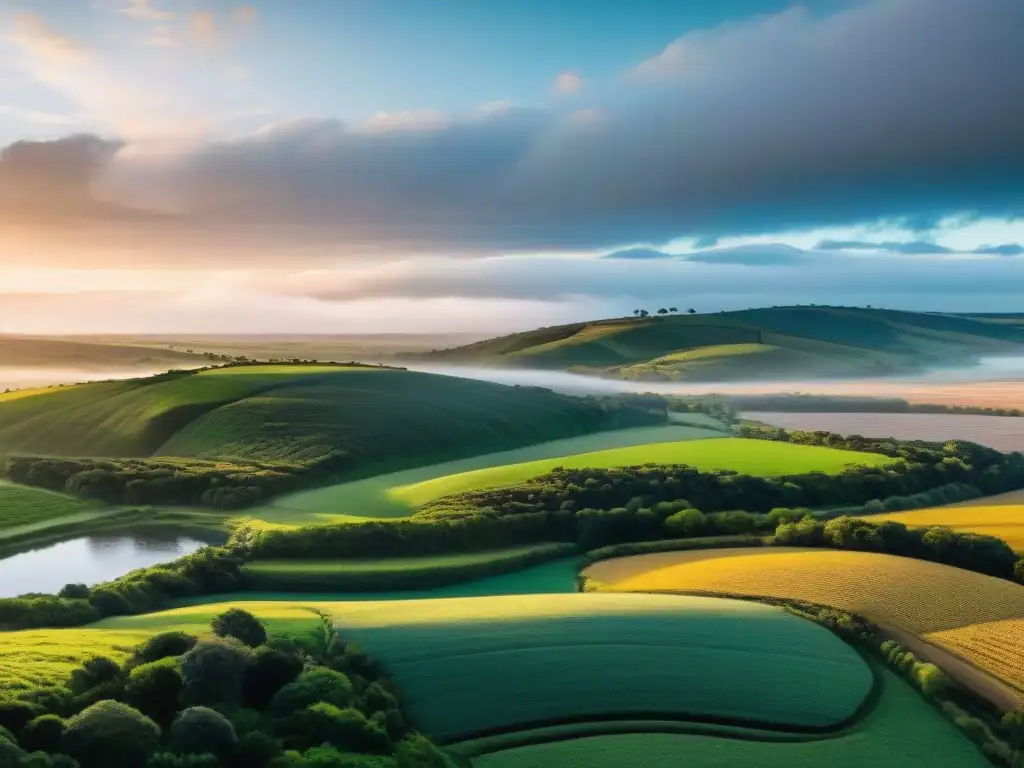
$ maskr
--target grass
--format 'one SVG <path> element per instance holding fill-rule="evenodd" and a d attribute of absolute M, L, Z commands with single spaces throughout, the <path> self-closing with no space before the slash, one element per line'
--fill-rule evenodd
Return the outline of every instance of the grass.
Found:
<path fill-rule="evenodd" d="M 980 499 L 955 505 L 871 516 L 870 520 L 891 520 L 910 526 L 944 526 L 960 531 L 993 536 L 1003 539 L 1017 552 L 1024 551 L 1024 502 L 1024 494 L 1017 492 L 1003 496 L 1012 496 L 1017 503 L 1000 503 L 1001 499 Z"/>
<path fill-rule="evenodd" d="M 396 488 L 392 495 L 408 504 L 417 507 L 448 495 L 518 484 L 557 468 L 612 467 L 652 464 L 686 464 L 705 471 L 718 470 L 732 470 L 742 474 L 772 476 L 813 472 L 837 473 L 849 466 L 883 466 L 893 463 L 893 459 L 879 455 L 788 443 L 776 443 L 738 438 L 719 438 L 705 440 L 645 445 L 509 465 L 448 476 Z"/>
<path fill-rule="evenodd" d="M 258 525 L 291 526 L 326 524 L 370 519 L 407 517 L 416 511 L 415 507 L 391 493 L 391 489 L 453 474 L 522 462 L 628 446 L 677 441 L 683 436 L 698 437 L 717 436 L 717 432 L 690 430 L 675 425 L 607 431 L 545 442 L 511 450 L 479 455 L 296 493 L 280 497 L 268 505 L 245 511 Z"/>
<path fill-rule="evenodd" d="M 28 526 L 46 526 L 58 519 L 83 520 L 101 513 L 105 507 L 99 504 L 85 501 L 69 496 L 41 489 L 9 484 L 0 481 L 0 531 Z"/>
<path fill-rule="evenodd" d="M 599 409 L 572 398 L 532 388 L 514 388 L 485 382 L 395 369 L 305 365 L 259 365 L 56 388 L 36 395 L 0 401 L 0 453 L 121 457 L 172 456 L 286 462 L 329 462 L 337 471 L 383 472 L 596 431 L 604 426 L 606 417 Z"/>
<path fill-rule="evenodd" d="M 752 722 L 799 730 L 827 729 L 855 715 L 872 688 L 872 674 L 858 654 L 824 629 L 773 607 L 727 600 L 657 596 L 580 594 L 515 596 L 392 603 L 371 602 L 328 605 L 341 632 L 383 661 L 398 683 L 415 725 L 444 742 L 538 725 L 636 716 Z"/>
<path fill-rule="evenodd" d="M 539 766 L 566 768 L 658 768 L 684 765 L 690 768 L 820 768 L 859 768 L 870 765 L 883 765 L 889 768 L 986 768 L 990 765 L 973 744 L 964 737 L 902 680 L 889 671 L 882 671 L 883 690 L 879 702 L 866 718 L 838 737 L 812 741 L 775 743 L 738 738 L 717 738 L 713 735 L 654 733 L 617 734 L 559 741 L 516 748 L 477 757 L 472 762 L 473 768 L 532 768 Z"/>
<path fill-rule="evenodd" d="M 142 642 L 149 633 L 137 631 L 82 629 L 53 629 L 0 632 L 0 690 L 6 693 L 59 686 L 67 679 L 73 669 L 90 658 L 103 655 L 119 662 L 126 658 L 132 648 Z"/>
<path fill-rule="evenodd" d="M 249 563 L 246 568 L 249 583 L 256 590 L 314 591 L 325 592 L 357 591 L 378 592 L 445 586 L 476 578 L 517 571 L 532 565 L 573 555 L 577 551 L 575 545 L 567 543 L 548 543 L 471 553 L 410 557 L 357 560 L 268 560 Z"/>
<path fill-rule="evenodd" d="M 936 563 L 875 553 L 797 548 L 758 548 L 660 553 L 602 561 L 587 568 L 583 574 L 602 590 L 625 591 L 670 591 L 788 599 L 838 607 L 877 623 L 904 629 L 962 657 L 984 671 L 1012 685 L 1022 686 L 1020 670 L 1024 669 L 1024 645 L 1018 632 L 1024 619 L 1024 585 Z"/>

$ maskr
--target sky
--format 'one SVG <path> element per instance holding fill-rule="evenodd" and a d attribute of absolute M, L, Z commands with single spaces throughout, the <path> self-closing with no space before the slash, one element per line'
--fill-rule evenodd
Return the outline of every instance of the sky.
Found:
<path fill-rule="evenodd" d="M 1024 69 L 1019 62 L 1024 6 L 1020 0 L 722 0 L 713 3 L 600 0 L 430 0 L 0 0 L 0 309 L 0 333 L 349 333 L 443 331 L 494 333 L 670 306 L 709 311 L 787 304 L 867 305 L 926 311 L 1024 311 Z"/>

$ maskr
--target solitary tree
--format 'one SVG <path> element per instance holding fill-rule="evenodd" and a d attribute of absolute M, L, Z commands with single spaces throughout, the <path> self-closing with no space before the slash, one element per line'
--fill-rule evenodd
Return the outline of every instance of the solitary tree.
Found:
<path fill-rule="evenodd" d="M 640 312 L 640 316 L 642 317 L 646 317 L 650 314 L 649 313 L 646 309 L 641 309 Z"/>
<path fill-rule="evenodd" d="M 687 313 L 692 315 L 695 314 L 696 314 L 696 310 L 692 308 L 691 308 L 687 310 Z"/>
<path fill-rule="evenodd" d="M 674 307 L 670 307 L 668 311 L 670 312 L 668 313 L 677 313 L 678 311 L 678 309 Z"/>
<path fill-rule="evenodd" d="M 639 309 L 634 309 L 633 311 L 633 315 L 636 316 L 640 316 L 641 312 L 641 310 Z"/>
<path fill-rule="evenodd" d="M 661 315 L 665 315 L 668 314 L 668 310 L 665 308 L 660 308 L 657 310 L 657 314 Z"/>

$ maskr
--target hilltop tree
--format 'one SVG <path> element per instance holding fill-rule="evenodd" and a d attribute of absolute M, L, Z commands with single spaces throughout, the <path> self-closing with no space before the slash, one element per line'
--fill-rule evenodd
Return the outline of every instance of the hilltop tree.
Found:
<path fill-rule="evenodd" d="M 640 317 L 645 317 L 649 316 L 649 313 L 646 309 L 642 309 L 638 312 L 640 312 Z"/>
<path fill-rule="evenodd" d="M 687 313 L 691 315 L 696 314 L 696 310 L 692 308 L 691 308 L 687 310 Z"/>
<path fill-rule="evenodd" d="M 668 310 L 665 308 L 660 308 L 657 310 L 657 314 L 661 315 L 665 315 L 668 314 Z"/>
<path fill-rule="evenodd" d="M 678 312 L 678 309 L 674 307 L 670 307 L 668 311 L 673 314 Z"/>

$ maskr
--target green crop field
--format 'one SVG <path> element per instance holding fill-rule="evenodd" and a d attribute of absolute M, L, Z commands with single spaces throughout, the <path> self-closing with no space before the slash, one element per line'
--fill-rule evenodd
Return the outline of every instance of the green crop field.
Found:
<path fill-rule="evenodd" d="M 278 526 L 294 526 L 337 523 L 367 519 L 408 517 L 417 509 L 391 491 L 396 488 L 468 471 L 615 448 L 692 439 L 719 437 L 722 432 L 705 428 L 709 426 L 706 422 L 700 428 L 688 429 L 684 424 L 669 426 L 614 430 L 549 441 L 511 450 L 479 455 L 286 495 L 274 500 L 268 505 L 245 511 L 255 522 Z M 678 414 L 683 417 L 701 416 L 701 414 Z"/>
<path fill-rule="evenodd" d="M 573 595 L 515 596 L 405 602 L 332 604 L 328 608 L 341 632 L 381 659 L 398 682 L 415 724 L 441 741 L 454 741 L 489 732 L 508 731 L 536 724 L 660 714 L 669 718 L 699 717 L 729 721 L 753 721 L 807 730 L 832 727 L 854 715 L 872 688 L 872 675 L 860 656 L 828 631 L 774 607 L 736 601 L 651 595 Z"/>
<path fill-rule="evenodd" d="M 27 396 L 0 400 L 0 453 L 120 457 L 171 456 L 300 462 L 328 462 L 346 471 L 356 467 L 363 475 L 518 447 L 523 445 L 597 431 L 605 426 L 603 411 L 580 400 L 537 389 L 508 387 L 486 382 L 401 370 L 360 367 L 267 365 L 231 368 L 49 389 Z"/>
<path fill-rule="evenodd" d="M 866 766 L 885 766 L 889 768 L 986 768 L 990 765 L 977 748 L 922 699 L 911 687 L 889 671 L 883 671 L 881 699 L 867 716 L 837 737 L 817 740 L 776 742 L 739 738 L 719 738 L 712 735 L 669 733 L 640 733 L 594 736 L 519 747 L 477 757 L 471 762 L 474 768 L 661 768 L 673 766 L 692 768 L 840 768 L 862 768 Z"/>
<path fill-rule="evenodd" d="M 73 497 L 40 489 L 14 485 L 0 481 L 0 531 L 28 526 L 44 525 L 58 519 L 84 519 L 104 512 L 104 505 L 81 500 Z"/>
<path fill-rule="evenodd" d="M 838 473 L 848 466 L 883 466 L 893 463 L 893 459 L 879 455 L 812 446 L 735 438 L 718 438 L 691 442 L 665 443 L 624 448 L 503 466 L 448 476 L 396 488 L 392 495 L 408 504 L 417 507 L 448 495 L 517 484 L 547 473 L 556 468 L 613 467 L 652 464 L 685 464 L 707 471 L 721 469 L 759 476 L 774 476 L 812 472 Z"/>

